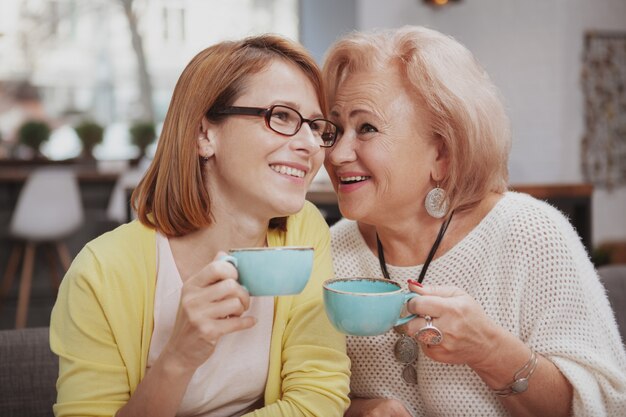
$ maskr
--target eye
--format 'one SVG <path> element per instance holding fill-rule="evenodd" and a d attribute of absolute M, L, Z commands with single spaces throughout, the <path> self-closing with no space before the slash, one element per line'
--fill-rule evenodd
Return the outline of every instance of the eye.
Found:
<path fill-rule="evenodd" d="M 361 134 L 374 133 L 379 131 L 375 128 L 375 127 L 368 123 L 364 123 L 359 127 L 358 132 Z"/>
<path fill-rule="evenodd" d="M 274 119 L 282 121 L 286 121 L 290 119 L 290 113 L 286 111 L 282 110 L 276 110 L 276 109 L 272 112 L 271 116 L 273 120 Z"/>
<path fill-rule="evenodd" d="M 340 137 L 344 132 L 344 130 L 342 126 L 336 122 L 335 121 L 335 126 L 337 126 L 336 134 L 336 138 L 339 139 Z"/>
<path fill-rule="evenodd" d="M 325 129 L 326 123 L 322 120 L 314 120 L 309 123 L 310 127 L 313 132 L 323 132 Z"/>

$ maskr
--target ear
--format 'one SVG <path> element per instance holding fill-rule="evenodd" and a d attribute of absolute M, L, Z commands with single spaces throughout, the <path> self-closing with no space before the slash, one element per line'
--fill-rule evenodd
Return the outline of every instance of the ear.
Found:
<path fill-rule="evenodd" d="M 443 138 L 439 137 L 437 141 L 436 150 L 436 157 L 431 172 L 431 176 L 434 182 L 440 182 L 447 177 L 448 168 L 450 161 L 449 157 L 450 157 L 448 149 Z"/>
<path fill-rule="evenodd" d="M 203 117 L 200 125 L 198 128 L 198 153 L 200 157 L 206 160 L 212 157 L 215 153 L 215 148 L 214 131 L 212 128 L 212 126 L 206 118 L 207 117 Z"/>

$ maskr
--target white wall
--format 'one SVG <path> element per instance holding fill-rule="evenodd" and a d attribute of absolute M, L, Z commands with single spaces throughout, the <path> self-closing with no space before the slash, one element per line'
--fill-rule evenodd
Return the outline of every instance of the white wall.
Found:
<path fill-rule="evenodd" d="M 320 64 L 323 62 L 324 54 L 330 45 L 340 36 L 352 30 L 356 29 L 356 16 L 355 12 L 356 8 L 355 3 L 358 0 L 343 0 L 339 1 L 331 0 L 299 0 L 300 41 L 304 44 Z"/>
<path fill-rule="evenodd" d="M 626 30 L 626 0 L 464 0 L 459 3 L 437 9 L 424 5 L 421 0 L 396 0 L 384 2 L 376 0 L 357 0 L 357 28 L 363 30 L 379 27 L 396 27 L 406 24 L 423 25 L 451 35 L 468 47 L 481 62 L 503 94 L 513 127 L 513 147 L 510 160 L 511 183 L 574 183 L 582 181 L 580 165 L 580 145 L 584 129 L 583 100 L 580 81 L 583 35 L 586 30 Z M 607 240 L 626 239 L 626 187 L 608 193 L 604 190 L 594 190 L 593 207 L 593 243 L 597 244 Z"/>

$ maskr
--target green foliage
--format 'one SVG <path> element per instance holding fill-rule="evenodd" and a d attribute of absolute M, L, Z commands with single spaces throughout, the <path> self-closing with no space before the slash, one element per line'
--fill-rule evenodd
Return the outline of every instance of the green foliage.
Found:
<path fill-rule="evenodd" d="M 49 139 L 51 130 L 46 122 L 34 120 L 29 120 L 22 124 L 18 132 L 18 139 L 20 143 L 33 149 L 37 152 L 39 152 L 41 145 Z"/>
<path fill-rule="evenodd" d="M 75 127 L 75 130 L 82 143 L 85 150 L 91 151 L 95 146 L 103 141 L 104 128 L 96 122 L 86 120 L 82 122 Z"/>
<path fill-rule="evenodd" d="M 139 148 L 143 155 L 145 153 L 145 149 L 155 140 L 156 136 L 156 132 L 155 125 L 150 122 L 137 122 L 130 127 L 129 131 L 131 136 L 131 140 L 133 144 Z"/>

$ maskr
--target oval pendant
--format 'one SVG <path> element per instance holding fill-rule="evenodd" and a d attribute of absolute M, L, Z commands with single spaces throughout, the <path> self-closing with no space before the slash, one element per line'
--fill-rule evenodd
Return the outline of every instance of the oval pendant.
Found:
<path fill-rule="evenodd" d="M 402 334 L 400 338 L 397 341 L 394 347 L 394 354 L 397 361 L 401 363 L 408 364 L 412 363 L 417 357 L 419 347 L 416 341 L 412 338 L 406 335 Z"/>
<path fill-rule="evenodd" d="M 417 384 L 417 374 L 416 370 L 414 366 L 410 364 L 408 364 L 403 368 L 402 373 L 402 377 L 405 382 L 409 384 Z"/>

